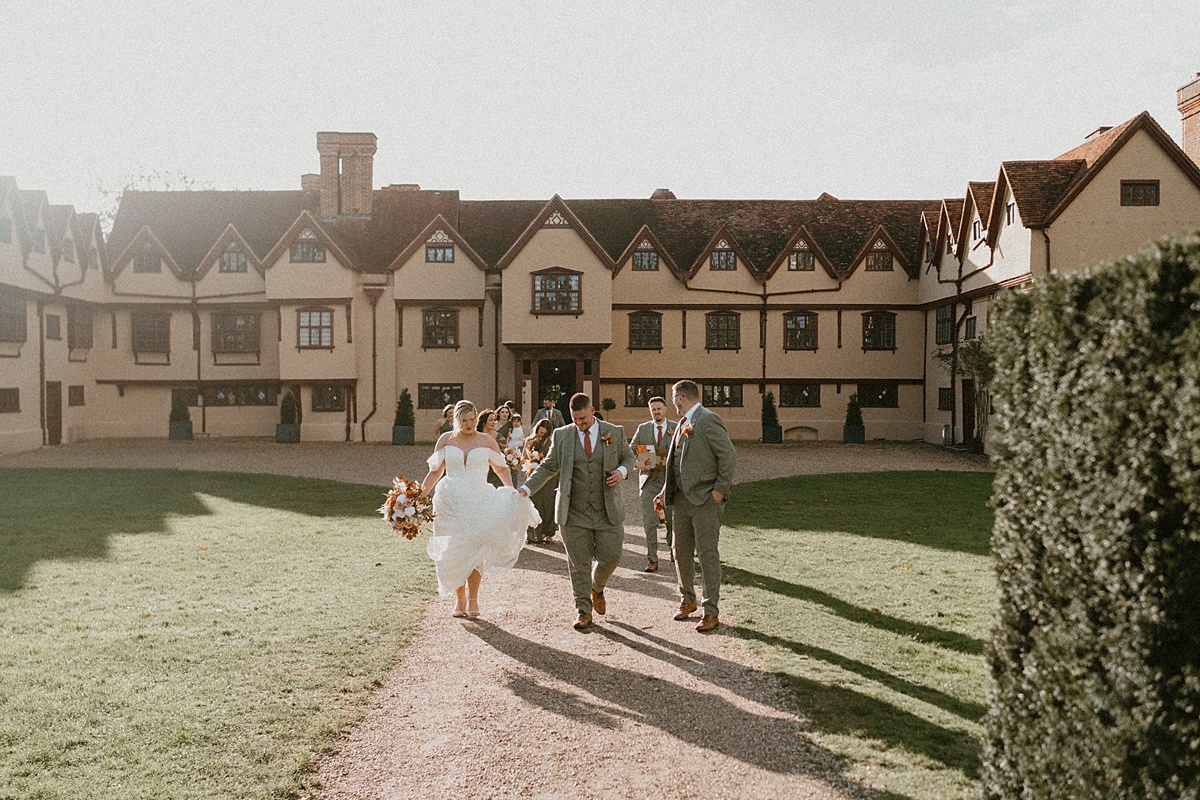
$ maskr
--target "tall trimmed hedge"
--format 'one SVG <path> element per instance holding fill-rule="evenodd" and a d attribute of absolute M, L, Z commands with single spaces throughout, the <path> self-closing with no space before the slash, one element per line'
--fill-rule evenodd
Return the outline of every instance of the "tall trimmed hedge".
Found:
<path fill-rule="evenodd" d="M 986 798 L 1177 800 L 1200 797 L 1200 234 L 1162 242 L 1136 256 L 1074 277 L 1048 276 L 1026 293 L 1012 293 L 998 300 L 991 332 L 998 365 L 994 389 L 998 459 L 994 543 L 999 581 L 998 619 L 988 658 L 993 686 L 985 727 L 983 793 Z"/>

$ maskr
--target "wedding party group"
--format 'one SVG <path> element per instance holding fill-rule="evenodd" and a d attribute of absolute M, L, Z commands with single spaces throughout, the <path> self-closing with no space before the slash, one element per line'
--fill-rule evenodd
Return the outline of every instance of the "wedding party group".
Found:
<path fill-rule="evenodd" d="M 548 398 L 534 416 L 528 434 L 510 405 L 480 412 L 468 399 L 447 407 L 423 483 L 409 487 L 409 495 L 432 496 L 432 533 L 426 550 L 436 566 L 439 595 L 456 598 L 453 617 L 480 618 L 478 596 L 483 573 L 514 568 L 523 546 L 562 539 L 576 612 L 573 628 L 583 631 L 593 626 L 593 616 L 606 614 L 605 588 L 623 553 L 625 506 L 619 486 L 637 472 L 647 551 L 646 573 L 658 571 L 658 529 L 665 526 L 665 541 L 676 569 L 680 601 L 673 619 L 685 622 L 701 611 L 696 631 L 707 632 L 718 628 L 721 573 L 719 538 L 726 501 L 734 480 L 736 453 L 721 417 L 701 404 L 698 384 L 683 379 L 671 386 L 671 401 L 679 420 L 667 419 L 667 399 L 655 396 L 648 401 L 649 417 L 628 440 L 622 427 L 601 420 L 589 395 L 577 393 L 566 403 L 570 421 Z M 695 564 L 700 561 L 700 587 L 697 595 Z"/>

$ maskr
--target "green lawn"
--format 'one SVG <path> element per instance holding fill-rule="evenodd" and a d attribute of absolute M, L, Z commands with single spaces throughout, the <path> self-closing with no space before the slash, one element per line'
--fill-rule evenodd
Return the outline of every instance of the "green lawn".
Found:
<path fill-rule="evenodd" d="M 274 476 L 127 470 L 0 470 L 0 798 L 251 798 L 296 796 L 309 781 L 313 755 L 326 752 L 361 714 L 372 686 L 394 666 L 435 585 L 422 543 L 399 540 L 373 515 L 384 489 Z M 815 739 L 847 758 L 853 772 L 886 789 L 892 799 L 973 797 L 986 684 L 982 660 L 994 593 L 988 545 L 990 474 L 889 473 L 808 477 L 739 485 L 730 504 L 722 537 L 727 605 L 739 621 L 739 632 L 790 685 Z"/>
<path fill-rule="evenodd" d="M 991 474 L 915 472 L 799 477 L 739 485 L 731 498 L 721 542 L 727 604 L 737 617 L 740 633 L 793 690 L 799 712 L 811 721 L 811 736 L 855 764 L 852 772 L 900 798 L 974 798 L 977 794 L 980 722 L 986 708 L 986 676 L 982 653 L 992 619 L 996 583 L 989 554 Z"/>
<path fill-rule="evenodd" d="M 359 718 L 371 687 L 394 666 L 435 585 L 422 543 L 399 540 L 371 513 L 382 501 L 383 489 L 273 476 L 129 470 L 0 470 L 0 798 L 253 798 L 290 796 L 307 781 L 313 754 L 328 751 L 340 732 Z"/>

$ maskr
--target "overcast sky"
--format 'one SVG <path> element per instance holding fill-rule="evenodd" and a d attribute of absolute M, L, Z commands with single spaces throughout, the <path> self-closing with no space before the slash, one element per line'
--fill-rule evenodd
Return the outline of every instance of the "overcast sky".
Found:
<path fill-rule="evenodd" d="M 1046 0 L 847 0 L 642 2 L 395 0 L 384 2 L 106 2 L 0 1 L 0 83 L 8 94 L 0 112 L 0 174 L 15 175 L 21 189 L 46 189 L 52 203 L 72 203 L 81 211 L 103 210 L 97 185 L 118 188 L 133 175 L 167 171 L 218 189 L 297 189 L 301 173 L 319 171 L 314 135 L 321 129 L 377 133 L 374 184 L 417 183 L 426 188 L 459 189 L 465 199 L 546 199 L 550 197 L 648 197 L 656 187 L 670 188 L 681 198 L 805 199 L 827 192 L 845 199 L 924 199 L 963 195 L 967 180 L 994 180 L 1001 160 L 1050 158 L 1078 144 L 1089 132 L 1148 110 L 1177 142 L 1181 135 L 1174 91 L 1200 72 L 1200 18 L 1193 0 Z"/>

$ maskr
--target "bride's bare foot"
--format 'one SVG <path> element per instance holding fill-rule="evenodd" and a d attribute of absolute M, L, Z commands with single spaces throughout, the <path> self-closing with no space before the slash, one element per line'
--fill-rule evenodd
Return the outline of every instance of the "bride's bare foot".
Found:
<path fill-rule="evenodd" d="M 468 616 L 467 610 L 460 604 L 456 604 L 455 608 L 452 612 L 451 616 L 457 618 L 464 618 Z"/>
<path fill-rule="evenodd" d="M 470 618 L 475 619 L 480 617 L 480 613 L 477 601 L 473 600 L 468 603 L 466 616 Z"/>

